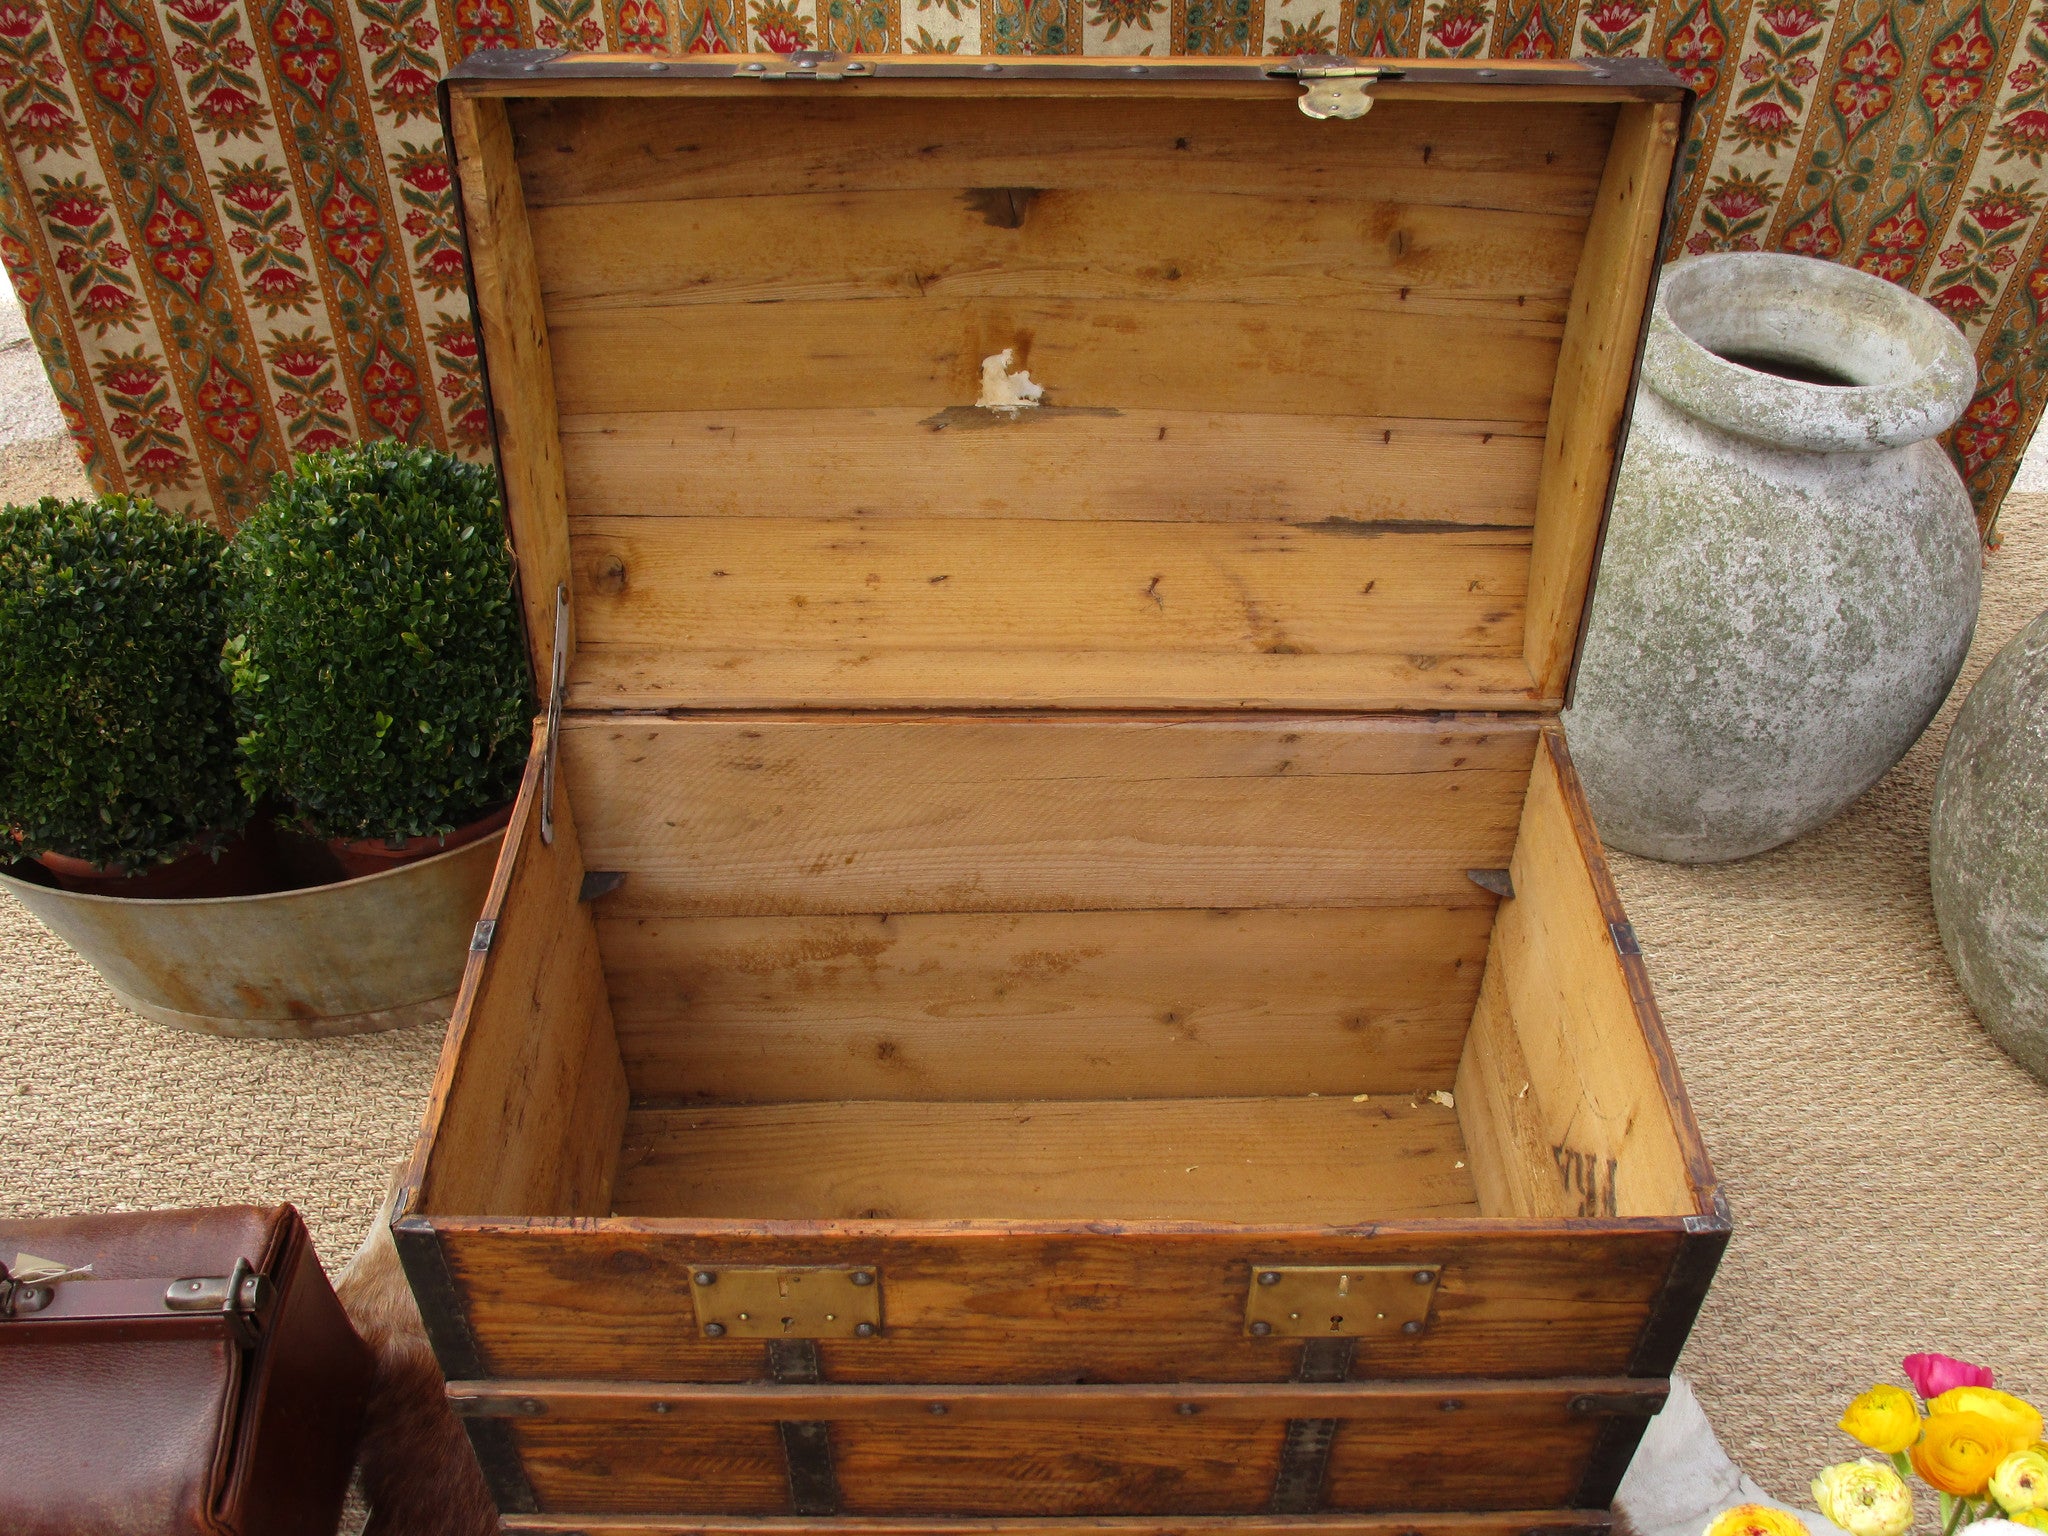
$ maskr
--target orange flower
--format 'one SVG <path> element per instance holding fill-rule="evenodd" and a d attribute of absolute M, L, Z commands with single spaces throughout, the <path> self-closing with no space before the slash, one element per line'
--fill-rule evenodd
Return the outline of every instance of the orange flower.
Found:
<path fill-rule="evenodd" d="M 2008 1426 L 1986 1415 L 1969 1411 L 1934 1413 L 1926 1420 L 1922 1439 L 1909 1451 L 1914 1468 L 1930 1486 L 1956 1497 L 1975 1498 L 1983 1494 L 1994 1471 L 2010 1450 Z"/>
<path fill-rule="evenodd" d="M 1928 1401 L 1929 1414 L 1965 1412 L 1981 1415 L 1999 1424 L 2006 1434 L 2008 1452 L 2024 1449 L 2040 1441 L 2044 1431 L 2043 1415 L 2029 1403 L 2011 1394 L 1988 1387 L 1958 1386 Z"/>

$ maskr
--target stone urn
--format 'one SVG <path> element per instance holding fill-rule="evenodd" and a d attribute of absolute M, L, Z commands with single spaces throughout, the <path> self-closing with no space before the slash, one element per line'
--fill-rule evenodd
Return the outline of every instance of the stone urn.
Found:
<path fill-rule="evenodd" d="M 1627 851 L 1686 863 L 1728 860 L 1768 850 L 1830 820 L 1895 765 L 1930 721 L 1958 674 L 1977 619 L 1981 569 L 1974 513 L 1956 470 L 1934 439 L 1969 404 L 1976 374 L 1968 342 L 1939 311 L 1890 283 L 1846 267 L 1783 254 L 1718 254 L 1673 263 L 1661 278 L 1566 733 L 1604 840 Z"/>
<path fill-rule="evenodd" d="M 1958 979 L 1984 1027 L 2021 1065 L 2048 1083 L 2048 613 L 2041 615 L 2000 651 L 1972 690 L 1949 735 L 1936 785 L 1931 833 L 1930 878 L 1938 929 Z"/>

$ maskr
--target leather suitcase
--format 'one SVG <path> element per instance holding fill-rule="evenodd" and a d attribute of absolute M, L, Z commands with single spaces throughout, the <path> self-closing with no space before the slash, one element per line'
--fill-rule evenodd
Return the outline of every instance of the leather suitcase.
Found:
<path fill-rule="evenodd" d="M 371 1376 L 373 1360 L 336 1300 L 297 1210 L 283 1205 L 0 1221 L 0 1262 L 12 1272 L 0 1281 L 0 1420 L 9 1426 L 0 1465 L 0 1530 L 16 1536 L 325 1536 L 336 1530 Z M 77 1277 L 46 1280 L 33 1260 L 51 1262 Z"/>

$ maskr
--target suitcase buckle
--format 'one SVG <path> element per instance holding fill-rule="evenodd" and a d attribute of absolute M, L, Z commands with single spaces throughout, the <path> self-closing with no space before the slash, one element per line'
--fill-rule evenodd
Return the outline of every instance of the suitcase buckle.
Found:
<path fill-rule="evenodd" d="M 239 1258 L 228 1277 L 185 1277 L 169 1283 L 162 1300 L 167 1311 L 181 1313 L 218 1313 L 228 1320 L 229 1330 L 244 1348 L 255 1345 L 258 1321 L 274 1300 L 275 1288 L 267 1276 L 254 1272 L 247 1258 Z"/>

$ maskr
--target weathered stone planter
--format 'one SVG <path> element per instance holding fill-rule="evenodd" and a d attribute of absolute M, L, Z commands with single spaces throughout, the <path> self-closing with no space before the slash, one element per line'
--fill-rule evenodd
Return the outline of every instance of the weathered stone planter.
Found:
<path fill-rule="evenodd" d="M 1769 849 L 1831 819 L 1893 766 L 1925 728 L 1959 673 L 1977 617 L 1981 559 L 1972 509 L 1956 471 L 1933 439 L 1970 401 L 1975 366 L 1963 335 L 1931 306 L 1877 277 L 1803 257 L 1712 255 L 1672 264 L 1662 280 L 1588 627 L 1576 699 L 1563 721 L 1604 840 L 1635 853 L 1695 863 L 1737 858 Z"/>
<path fill-rule="evenodd" d="M 159 1023 L 221 1035 L 305 1039 L 376 1031 L 448 1016 L 502 840 L 502 834 L 381 874 L 274 894 L 212 899 L 152 900 L 80 894 L 2 874 L 0 884 L 96 969 L 122 1004 Z"/>
<path fill-rule="evenodd" d="M 2048 614 L 2043 614 L 2004 647 L 1977 682 L 1950 732 L 1936 786 L 1931 832 L 1930 873 L 1935 912 L 1944 945 L 1961 985 L 1987 1031 L 2025 1068 L 2048 1083 Z"/>

